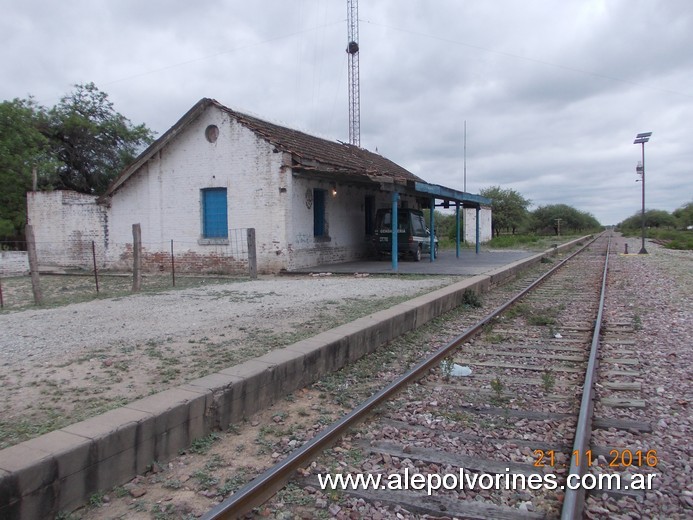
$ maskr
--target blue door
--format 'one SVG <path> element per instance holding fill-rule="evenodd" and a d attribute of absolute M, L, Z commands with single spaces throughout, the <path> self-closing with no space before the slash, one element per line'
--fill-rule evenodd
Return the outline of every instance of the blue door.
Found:
<path fill-rule="evenodd" d="M 315 189 L 313 196 L 314 222 L 314 236 L 319 237 L 325 236 L 325 190 Z"/>
<path fill-rule="evenodd" d="M 228 238 L 227 192 L 227 188 L 210 188 L 202 190 L 203 200 L 203 238 Z"/>

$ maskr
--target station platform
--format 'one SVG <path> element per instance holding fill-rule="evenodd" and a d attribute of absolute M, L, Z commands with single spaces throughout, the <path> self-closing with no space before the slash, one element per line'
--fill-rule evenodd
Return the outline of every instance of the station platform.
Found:
<path fill-rule="evenodd" d="M 345 274 L 363 273 L 376 274 L 396 274 L 447 275 L 470 276 L 479 275 L 533 255 L 538 251 L 503 250 L 481 250 L 477 255 L 473 249 L 461 249 L 459 259 L 454 250 L 441 250 L 438 257 L 432 263 L 428 257 L 423 258 L 419 263 L 409 259 L 399 259 L 397 272 L 393 270 L 391 259 L 386 257 L 381 260 L 365 260 L 331 264 L 326 264 L 289 271 L 288 274 L 324 273 Z"/>

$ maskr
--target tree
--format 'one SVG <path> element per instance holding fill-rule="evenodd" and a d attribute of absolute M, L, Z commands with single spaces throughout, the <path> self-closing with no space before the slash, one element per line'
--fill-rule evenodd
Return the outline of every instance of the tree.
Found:
<path fill-rule="evenodd" d="M 47 112 L 45 123 L 40 130 L 50 143 L 50 151 L 60 163 L 54 173 L 53 180 L 56 187 L 70 189 L 85 193 L 101 194 L 122 169 L 134 159 L 138 151 L 153 140 L 153 133 L 144 125 L 133 126 L 129 120 L 115 110 L 106 93 L 100 91 L 93 83 L 83 85 L 75 85 L 75 91 L 62 98 L 58 104 Z"/>
<path fill-rule="evenodd" d="M 686 204 L 675 210 L 672 214 L 676 220 L 676 224 L 678 228 L 682 229 L 686 229 L 691 226 L 693 226 L 693 201 Z"/>
<path fill-rule="evenodd" d="M 597 221 L 595 217 L 589 213 L 580 211 L 566 204 L 554 204 L 550 205 L 541 206 L 532 212 L 532 222 L 530 228 L 536 232 L 545 232 L 550 229 L 557 235 L 561 232 L 571 233 L 572 232 L 578 232 L 593 231 L 601 228 L 601 224 Z"/>
<path fill-rule="evenodd" d="M 31 100 L 16 100 L 0 103 L 0 238 L 8 238 L 20 236 L 26 222 L 25 197 L 26 191 L 32 188 L 32 168 L 40 168 L 45 159 L 43 153 L 47 146 L 47 141 L 37 129 L 37 122 L 41 114 L 41 109 Z"/>
<path fill-rule="evenodd" d="M 676 227 L 677 221 L 674 216 L 663 210 L 646 210 L 644 216 L 644 224 L 646 228 L 660 228 L 665 227 L 672 228 Z M 631 231 L 640 230 L 642 226 L 643 220 L 641 212 L 637 212 L 619 224 L 619 227 L 625 231 Z"/>
<path fill-rule="evenodd" d="M 123 116 L 115 111 L 107 95 L 91 84 L 77 85 L 75 91 L 61 99 L 58 105 L 48 110 L 35 103 L 33 99 L 7 101 L 0 103 L 0 238 L 21 236 L 25 222 L 26 205 L 25 194 L 32 186 L 32 169 L 36 168 L 39 189 L 65 188 L 87 193 L 101 194 L 117 174 L 133 160 L 139 149 L 153 140 L 153 133 L 144 125 L 134 126 Z"/>
<path fill-rule="evenodd" d="M 447 214 L 437 210 L 435 210 L 434 215 L 435 234 L 440 239 L 455 241 L 456 239 L 456 219 L 455 214 Z M 426 224 L 428 227 L 430 220 L 430 209 L 424 209 L 423 212 Z M 462 223 L 462 216 L 460 216 L 460 220 Z"/>
<path fill-rule="evenodd" d="M 479 190 L 481 195 L 492 200 L 492 231 L 498 237 L 501 229 L 510 229 L 513 235 L 519 226 L 523 223 L 527 216 L 527 209 L 532 202 L 525 198 L 516 191 L 512 189 L 503 189 L 499 186 L 493 186 Z"/>

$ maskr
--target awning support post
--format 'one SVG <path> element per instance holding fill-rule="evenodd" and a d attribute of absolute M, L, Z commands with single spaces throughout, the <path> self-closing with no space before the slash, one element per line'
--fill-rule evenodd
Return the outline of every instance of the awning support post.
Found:
<path fill-rule="evenodd" d="M 479 254 L 480 250 L 480 242 L 479 244 L 480 238 L 480 207 L 477 206 L 475 209 L 476 217 L 476 246 L 475 250 L 476 254 Z"/>
<path fill-rule="evenodd" d="M 435 230 L 434 226 L 435 226 L 434 220 L 435 206 L 435 197 L 431 197 L 430 202 L 430 260 L 432 263 L 435 259 Z"/>
<path fill-rule="evenodd" d="M 456 201 L 456 257 L 459 258 L 460 256 L 460 203 Z"/>

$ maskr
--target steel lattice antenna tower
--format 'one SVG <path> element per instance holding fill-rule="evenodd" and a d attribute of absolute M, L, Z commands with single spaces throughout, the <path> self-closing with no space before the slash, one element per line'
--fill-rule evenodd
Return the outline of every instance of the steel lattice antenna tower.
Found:
<path fill-rule="evenodd" d="M 349 94 L 349 140 L 350 144 L 360 147 L 360 90 L 359 67 L 358 20 L 358 0 L 347 0 L 348 45 L 346 51 L 348 54 L 348 72 Z"/>

